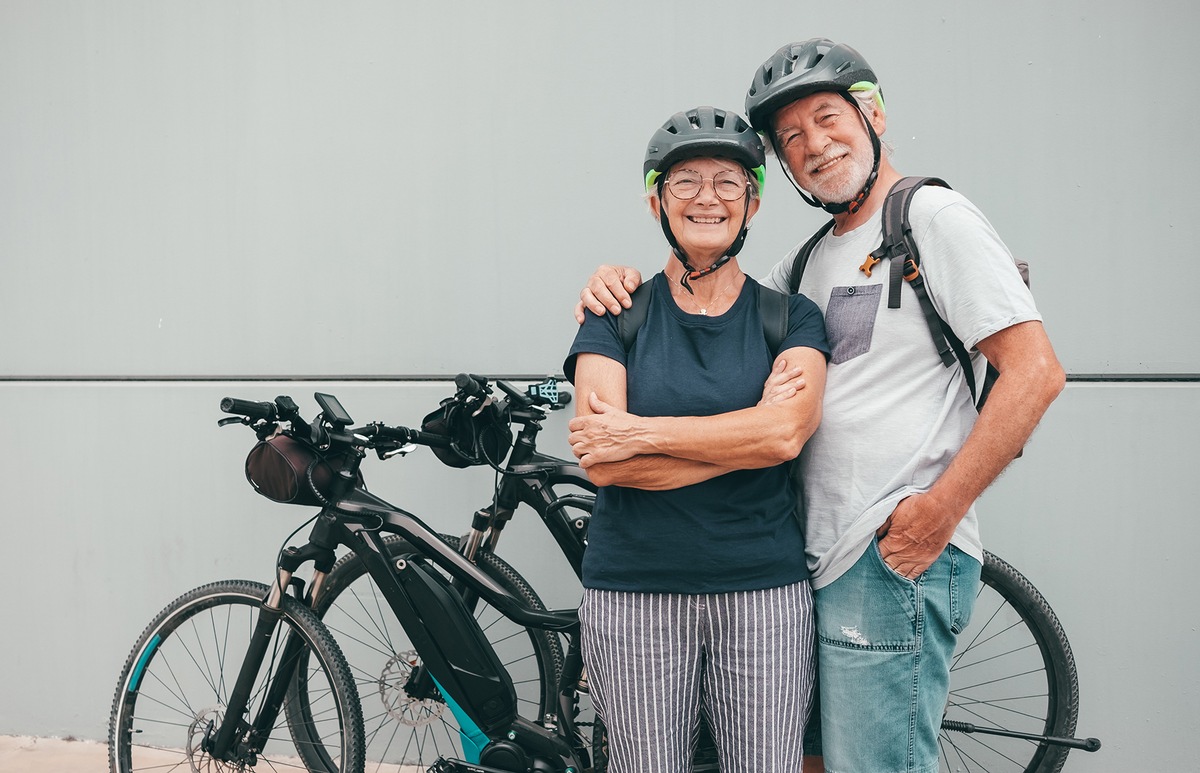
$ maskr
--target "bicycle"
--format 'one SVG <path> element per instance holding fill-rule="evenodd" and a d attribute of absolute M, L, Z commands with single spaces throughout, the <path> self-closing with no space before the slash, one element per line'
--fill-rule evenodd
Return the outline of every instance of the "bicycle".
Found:
<path fill-rule="evenodd" d="M 987 551 L 972 625 L 960 636 L 951 676 L 951 693 L 941 735 L 943 771 L 1025 771 L 1029 773 L 1053 773 L 1060 770 L 1070 749 L 1098 750 L 1099 740 L 1074 738 L 1078 708 L 1078 680 L 1069 643 L 1056 616 L 1039 592 L 1013 567 Z M 513 423 L 521 426 L 521 447 L 530 449 L 532 456 L 510 458 L 506 471 L 520 471 L 531 459 L 555 472 L 535 494 L 512 478 L 502 478 L 494 501 L 477 512 L 468 532 L 476 559 L 510 568 L 494 554 L 501 534 L 519 505 L 527 505 L 550 530 L 567 560 L 578 576 L 586 541 L 590 501 L 584 496 L 555 494 L 555 487 L 565 483 L 594 493 L 594 488 L 573 463 L 536 454 L 538 423 L 529 424 L 522 415 L 514 415 Z M 364 684 L 364 706 L 378 698 L 382 704 L 367 722 L 378 747 L 390 735 L 387 690 L 373 690 L 374 686 L 388 684 L 388 662 L 407 647 L 404 636 L 384 615 L 366 619 L 369 611 L 380 608 L 370 582 L 355 583 L 365 574 L 362 564 L 349 554 L 335 567 L 315 608 L 344 644 L 347 638 L 370 637 L 369 645 L 348 657 Z M 716 770 L 715 752 L 703 738 L 696 760 L 696 770 Z M 452 744 L 458 730 L 451 725 L 440 725 L 442 742 Z M 563 517 L 559 507 L 568 502 L 577 509 L 577 516 Z M 529 584 L 517 575 L 512 581 L 536 596 Z M 541 641 L 535 648 L 554 650 L 555 641 Z M 528 631 L 532 638 L 546 637 L 544 632 Z M 415 744 L 400 744 L 410 751 Z"/>

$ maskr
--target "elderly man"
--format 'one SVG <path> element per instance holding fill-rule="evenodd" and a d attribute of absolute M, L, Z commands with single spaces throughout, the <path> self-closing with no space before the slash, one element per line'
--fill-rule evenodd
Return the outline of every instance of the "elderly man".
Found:
<path fill-rule="evenodd" d="M 807 554 L 816 596 L 823 761 L 830 773 L 931 773 L 938 770 L 937 734 L 946 700 L 955 639 L 970 617 L 983 557 L 974 502 L 1020 450 L 1064 384 L 1064 374 L 1008 250 L 977 207 L 950 189 L 927 186 L 917 190 L 908 213 L 932 305 L 970 352 L 978 375 L 989 361 L 1000 374 L 983 408 L 977 411 L 963 367 L 939 359 L 921 305 L 907 282 L 902 285 L 899 309 L 887 304 L 888 265 L 872 273 L 864 258 L 881 244 L 881 206 L 900 176 L 881 147 L 887 119 L 877 77 L 862 56 L 846 45 L 815 39 L 784 46 L 759 68 L 745 102 L 751 123 L 770 141 L 786 174 L 806 201 L 831 213 L 834 227 L 813 246 L 798 290 L 821 306 L 832 350 L 825 389 L 824 420 L 799 457 L 805 499 Z M 730 430 L 702 418 L 681 422 L 652 421 L 600 405 L 598 413 L 571 421 L 571 445 L 584 466 L 655 452 L 720 463 L 722 435 Z M 620 313 L 641 275 L 631 268 L 604 266 L 592 278 L 577 310 Z M 768 402 L 803 386 L 803 375 L 791 368 L 774 373 L 763 391 Z M 795 251 L 772 269 L 764 284 L 787 293 Z"/>

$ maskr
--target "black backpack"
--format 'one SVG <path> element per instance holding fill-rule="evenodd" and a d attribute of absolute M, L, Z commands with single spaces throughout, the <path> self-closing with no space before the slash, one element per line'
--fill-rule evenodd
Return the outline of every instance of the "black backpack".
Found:
<path fill-rule="evenodd" d="M 766 343 L 773 358 L 778 356 L 780 346 L 787 333 L 789 314 L 789 302 L 787 296 L 758 284 L 758 305 Z M 631 295 L 632 306 L 617 316 L 617 326 L 624 350 L 628 353 L 632 347 L 638 331 L 646 320 L 654 289 L 655 282 L 651 280 L 640 285 Z"/>
<path fill-rule="evenodd" d="M 885 259 L 890 259 L 888 308 L 899 308 L 901 301 L 900 291 L 902 279 L 909 282 L 916 294 L 939 356 L 945 366 L 961 365 L 977 409 L 981 409 L 998 375 L 998 371 L 989 363 L 982 388 L 977 391 L 973 369 L 966 349 L 949 325 L 936 313 L 920 270 L 920 254 L 912 234 L 908 215 L 912 196 L 922 185 L 935 185 L 950 188 L 942 179 L 930 177 L 905 177 L 896 183 L 886 197 L 882 211 L 882 243 L 864 262 L 862 269 L 868 277 L 875 265 Z M 792 293 L 797 292 L 808 260 L 817 243 L 827 234 L 834 224 L 831 219 L 800 248 L 791 269 L 788 285 Z M 1017 265 L 1025 285 L 1029 284 L 1027 263 L 1018 259 Z"/>

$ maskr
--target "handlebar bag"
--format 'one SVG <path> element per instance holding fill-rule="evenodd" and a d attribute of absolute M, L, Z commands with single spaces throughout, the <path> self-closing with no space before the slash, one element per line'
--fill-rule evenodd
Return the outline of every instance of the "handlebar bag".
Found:
<path fill-rule="evenodd" d="M 445 465 L 458 468 L 487 464 L 499 465 L 504 459 L 512 443 L 512 435 L 507 420 L 500 415 L 494 404 L 489 404 L 474 414 L 465 406 L 452 399 L 446 399 L 440 407 L 426 416 L 422 423 L 422 431 L 449 439 L 452 445 L 448 447 L 430 446 L 433 453 Z"/>
<path fill-rule="evenodd" d="M 257 443 L 246 458 L 245 469 L 247 480 L 258 493 L 276 502 L 312 506 L 322 506 L 327 503 L 337 474 L 348 460 L 346 454 L 326 454 L 311 445 L 286 435 L 280 434 Z M 359 474 L 359 484 L 363 480 Z"/>

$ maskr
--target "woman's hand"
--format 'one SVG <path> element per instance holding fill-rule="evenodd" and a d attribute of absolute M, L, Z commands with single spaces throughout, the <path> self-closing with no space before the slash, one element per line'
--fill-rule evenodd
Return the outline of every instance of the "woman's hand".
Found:
<path fill-rule="evenodd" d="M 585 287 L 580 294 L 580 299 L 575 308 L 575 318 L 580 325 L 584 322 L 584 308 L 602 316 L 606 311 L 617 314 L 631 306 L 630 293 L 642 284 L 642 278 L 639 271 L 631 267 L 623 266 L 601 265 L 589 279 Z"/>
<path fill-rule="evenodd" d="M 764 385 L 762 397 L 757 406 L 762 406 L 784 401 L 795 395 L 807 385 L 803 377 L 803 370 L 800 366 L 790 367 L 784 359 L 779 358 L 774 365 L 772 371 Z"/>
<path fill-rule="evenodd" d="M 591 391 L 588 398 L 592 414 L 571 419 L 568 426 L 570 433 L 568 439 L 574 454 L 580 461 L 580 466 L 586 469 L 595 464 L 622 461 L 642 453 L 637 442 L 639 430 L 636 417 L 607 403 Z"/>

